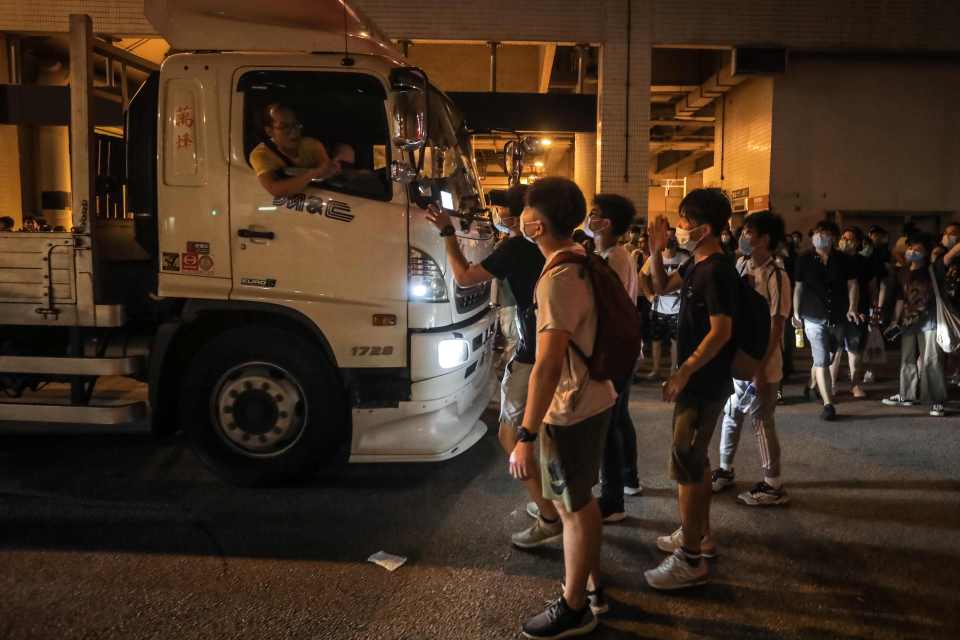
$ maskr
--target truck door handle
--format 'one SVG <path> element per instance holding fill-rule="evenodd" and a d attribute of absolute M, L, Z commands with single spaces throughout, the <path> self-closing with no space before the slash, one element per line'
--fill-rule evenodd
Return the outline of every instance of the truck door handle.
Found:
<path fill-rule="evenodd" d="M 238 230 L 238 236 L 242 238 L 248 238 L 272 240 L 275 239 L 275 233 L 271 231 L 262 231 L 246 228 L 242 228 Z"/>

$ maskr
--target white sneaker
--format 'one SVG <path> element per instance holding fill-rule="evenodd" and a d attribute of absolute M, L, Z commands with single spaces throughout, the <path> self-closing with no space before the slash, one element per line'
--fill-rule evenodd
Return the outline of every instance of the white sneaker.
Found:
<path fill-rule="evenodd" d="M 684 542 L 682 527 L 668 536 L 661 536 L 657 538 L 657 548 L 666 553 L 673 553 L 681 548 Z M 701 541 L 701 555 L 705 558 L 712 559 L 717 556 L 717 549 L 715 543 L 709 535 L 705 535 Z"/>
<path fill-rule="evenodd" d="M 944 404 L 933 404 L 930 410 L 929 415 L 935 417 L 945 417 L 946 414 Z"/>
<path fill-rule="evenodd" d="M 678 549 L 665 559 L 657 568 L 644 572 L 645 579 L 650 587 L 660 590 L 676 590 L 705 584 L 708 580 L 708 569 L 706 561 L 701 557 L 695 566 L 688 562 L 683 551 Z"/>
<path fill-rule="evenodd" d="M 562 539 L 563 533 L 562 523 L 558 520 L 557 522 L 550 524 L 545 522 L 539 517 L 531 527 L 511 536 L 511 541 L 514 546 L 521 549 L 529 549 L 545 545 L 558 540 Z"/>

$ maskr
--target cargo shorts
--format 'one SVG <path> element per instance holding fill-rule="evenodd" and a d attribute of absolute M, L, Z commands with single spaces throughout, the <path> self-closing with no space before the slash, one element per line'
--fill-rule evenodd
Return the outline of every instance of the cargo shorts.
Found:
<path fill-rule="evenodd" d="M 671 478 L 681 484 L 695 484 L 703 481 L 704 469 L 709 469 L 708 451 L 712 437 L 724 407 L 725 400 L 706 400 L 680 395 L 675 404 L 673 418 L 673 439 L 669 469 Z"/>
<path fill-rule="evenodd" d="M 515 428 L 520 426 L 523 418 L 527 400 L 529 380 L 534 365 L 525 363 L 512 359 L 506 366 L 500 387 L 500 394 L 501 398 L 499 422 Z"/>
<path fill-rule="evenodd" d="M 566 512 L 573 513 L 588 505 L 593 497 L 592 489 L 598 482 L 611 412 L 608 408 L 604 412 L 573 425 L 563 426 L 544 424 L 540 438 L 540 466 L 542 485 L 542 494 L 545 499 L 562 503 Z"/>

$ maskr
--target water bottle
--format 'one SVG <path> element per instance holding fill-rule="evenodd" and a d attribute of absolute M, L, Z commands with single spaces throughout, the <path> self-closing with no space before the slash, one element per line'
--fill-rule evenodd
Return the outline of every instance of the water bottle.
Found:
<path fill-rule="evenodd" d="M 750 382 L 740 399 L 737 406 L 737 412 L 741 415 L 748 415 L 758 410 L 759 408 L 759 400 L 756 387 L 754 383 Z"/>

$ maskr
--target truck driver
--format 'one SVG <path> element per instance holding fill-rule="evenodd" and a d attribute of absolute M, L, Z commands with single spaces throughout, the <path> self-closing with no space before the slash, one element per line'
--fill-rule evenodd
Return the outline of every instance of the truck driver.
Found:
<path fill-rule="evenodd" d="M 267 138 L 255 147 L 249 156 L 250 163 L 263 187 L 274 197 L 287 197 L 303 191 L 312 180 L 325 180 L 341 172 L 339 161 L 330 159 L 322 143 L 316 139 L 302 136 L 302 125 L 292 109 L 280 103 L 271 103 L 263 109 L 264 132 Z"/>

